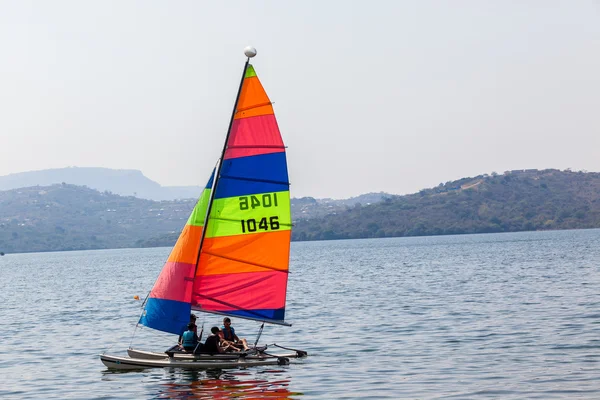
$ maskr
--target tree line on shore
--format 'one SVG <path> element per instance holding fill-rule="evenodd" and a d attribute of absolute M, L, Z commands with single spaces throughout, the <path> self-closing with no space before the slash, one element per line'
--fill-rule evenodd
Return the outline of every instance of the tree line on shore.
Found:
<path fill-rule="evenodd" d="M 490 174 L 443 183 L 434 188 L 403 196 L 376 194 L 357 198 L 356 202 L 324 200 L 310 198 L 292 199 L 292 214 L 294 222 L 292 237 L 295 241 L 393 237 L 587 228 L 600 228 L 600 173 L 577 172 L 549 169 L 509 171 L 503 174 Z M 135 247 L 149 247 L 170 246 L 174 244 L 194 205 L 196 200 L 155 201 L 101 192 L 81 186 L 63 184 L 44 187 L 33 187 L 0 191 L 0 251 L 5 253 Z M 369 199 L 375 203 L 362 203 L 360 199 Z"/>

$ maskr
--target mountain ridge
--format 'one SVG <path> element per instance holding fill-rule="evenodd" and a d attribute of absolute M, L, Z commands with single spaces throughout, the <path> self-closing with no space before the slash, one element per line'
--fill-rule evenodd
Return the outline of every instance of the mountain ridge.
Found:
<path fill-rule="evenodd" d="M 309 197 L 291 199 L 293 223 L 292 239 L 297 241 L 435 235 L 538 230 L 600 228 L 600 173 L 562 171 L 554 169 L 541 170 L 513 170 L 501 174 L 492 173 L 450 181 L 416 193 L 402 196 L 383 193 L 371 193 L 344 200 L 320 199 Z M 89 188 L 64 183 L 45 187 L 39 186 L 0 191 L 0 250 L 6 253 L 38 251 L 78 250 L 102 248 L 172 246 L 195 204 L 195 199 L 153 201 L 130 196 L 120 196 L 108 191 L 101 192 Z"/>
<path fill-rule="evenodd" d="M 88 187 L 62 183 L 48 186 L 34 186 L 0 191 L 0 250 L 9 253 L 134 247 L 163 246 L 172 245 L 170 236 L 178 236 L 198 199 L 185 199 L 154 201 L 133 196 L 122 196 L 106 190 L 102 192 Z M 292 215 L 301 214 L 306 218 L 317 217 L 326 213 L 329 209 L 328 201 L 324 207 L 320 200 L 312 198 L 296 199 L 292 197 Z M 384 198 L 384 194 L 368 194 L 354 198 L 359 200 L 367 197 L 371 200 Z"/>
<path fill-rule="evenodd" d="M 114 169 L 98 167 L 67 167 L 15 173 L 0 177 L 0 191 L 36 186 L 47 186 L 64 183 L 89 187 L 102 192 L 107 191 L 124 196 L 132 196 L 156 201 L 195 198 L 199 196 L 202 190 L 202 186 L 163 186 L 145 176 L 141 171 L 133 169 Z"/>
<path fill-rule="evenodd" d="M 418 193 L 401 196 L 394 196 L 367 207 L 358 205 L 341 213 L 327 215 L 320 220 L 299 218 L 295 221 L 294 236 L 295 240 L 317 240 L 417 236 L 567 229 L 600 228 L 600 173 L 551 169 L 542 170 L 528 169 L 507 171 L 503 174 L 485 174 L 442 183 L 436 187 L 422 190 Z"/>

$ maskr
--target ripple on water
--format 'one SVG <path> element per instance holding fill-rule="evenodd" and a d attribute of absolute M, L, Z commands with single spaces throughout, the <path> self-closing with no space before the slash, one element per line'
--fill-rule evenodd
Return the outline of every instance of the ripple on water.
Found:
<path fill-rule="evenodd" d="M 267 326 L 261 340 L 265 343 L 278 343 L 308 350 L 309 358 L 286 367 L 223 371 L 148 370 L 119 373 L 107 371 L 97 358 L 100 352 L 124 354 L 140 312 L 140 303 L 133 300 L 134 295 L 146 296 L 170 249 L 137 249 L 10 255 L 0 258 L 0 301 L 3 305 L 0 332 L 0 398 L 165 398 L 403 398 L 438 399 L 490 398 L 507 399 L 600 398 L 599 367 L 600 330 L 598 314 L 600 273 L 599 230 L 574 231 L 293 243 L 286 314 L 293 327 Z M 158 349 L 167 347 L 174 337 L 139 328 L 133 341 L 134 347 Z M 257 323 L 234 320 L 238 332 L 252 341 L 258 329 Z M 218 316 L 200 315 L 205 326 L 220 325 Z M 31 341 L 32 324 L 37 335 Z"/>

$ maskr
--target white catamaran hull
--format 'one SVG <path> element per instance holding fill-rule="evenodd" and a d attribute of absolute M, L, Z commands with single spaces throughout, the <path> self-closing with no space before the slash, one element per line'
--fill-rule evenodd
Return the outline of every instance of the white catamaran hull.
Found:
<path fill-rule="evenodd" d="M 198 361 L 192 360 L 183 360 L 166 357 L 162 359 L 144 359 L 100 354 L 101 360 L 105 366 L 111 369 L 128 370 L 136 370 L 150 368 L 171 368 L 194 369 L 227 369 L 244 368 L 254 366 L 279 365 L 285 365 L 289 364 L 289 359 L 283 357 L 258 360 L 246 360 L 242 358 L 235 360 L 202 360 Z"/>
<path fill-rule="evenodd" d="M 278 353 L 267 352 L 268 354 L 261 352 L 254 354 L 247 354 L 247 355 L 231 353 L 219 354 L 209 355 L 211 354 L 201 354 L 195 355 L 184 353 L 173 353 L 173 358 L 177 360 L 196 360 L 200 361 L 205 360 L 236 360 L 243 358 L 246 360 L 264 360 L 283 357 L 288 358 L 300 358 L 306 356 L 306 353 L 297 351 L 292 352 Z M 130 358 L 157 360 L 165 359 L 168 355 L 164 352 L 154 352 L 130 348 L 127 351 Z"/>

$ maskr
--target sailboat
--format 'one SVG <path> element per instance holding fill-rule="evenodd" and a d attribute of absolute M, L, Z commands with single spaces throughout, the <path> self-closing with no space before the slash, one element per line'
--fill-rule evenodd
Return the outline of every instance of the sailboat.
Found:
<path fill-rule="evenodd" d="M 190 320 L 191 311 L 196 311 L 262 322 L 259 338 L 265 323 L 291 326 L 285 320 L 285 309 L 292 224 L 288 175 L 285 149 L 271 103 L 250 61 L 256 54 L 255 48 L 247 47 L 244 51 L 246 60 L 221 156 L 152 289 L 143 304 L 143 311 L 138 324 L 160 331 L 180 335 Z M 240 354 L 190 354 L 179 351 L 154 352 L 128 348 L 128 357 L 101 354 L 101 360 L 107 367 L 122 369 L 154 367 L 219 368 L 286 363 L 289 358 L 305 356 L 307 352 L 290 349 L 289 353 L 277 354 L 266 350 L 267 346 L 257 346 L 258 339 L 251 351 Z"/>

